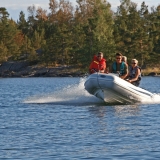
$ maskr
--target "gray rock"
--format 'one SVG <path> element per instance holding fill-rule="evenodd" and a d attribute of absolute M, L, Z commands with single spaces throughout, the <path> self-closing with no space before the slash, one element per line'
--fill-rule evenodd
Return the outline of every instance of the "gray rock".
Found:
<path fill-rule="evenodd" d="M 0 67 L 0 76 L 3 77 L 75 77 L 84 76 L 84 74 L 79 71 L 76 70 L 74 66 L 68 66 L 52 67 L 49 68 L 45 67 L 41 67 L 37 65 L 32 65 L 30 66 L 29 62 L 25 61 L 19 61 L 15 62 L 11 61 L 13 62 L 4 62 Z"/>
<path fill-rule="evenodd" d="M 152 72 L 147 75 L 149 76 L 156 76 L 158 74 L 156 72 Z"/>
<path fill-rule="evenodd" d="M 17 62 L 6 62 L 2 63 L 2 65 L 0 67 L 0 72 L 11 71 L 16 71 L 16 72 L 21 70 L 26 67 L 30 65 L 29 64 L 27 61 L 21 61 Z"/>

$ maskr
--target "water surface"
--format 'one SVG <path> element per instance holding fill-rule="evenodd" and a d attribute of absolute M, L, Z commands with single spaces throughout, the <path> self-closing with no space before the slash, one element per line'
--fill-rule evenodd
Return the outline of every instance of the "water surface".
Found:
<path fill-rule="evenodd" d="M 160 103 L 153 102 L 149 104 L 121 105 L 106 105 L 100 100 L 93 96 L 88 94 L 84 89 L 84 83 L 85 79 L 81 78 L 7 78 L 5 79 L 0 79 L 0 159 L 35 159 L 39 160 L 50 159 L 60 160 L 77 159 L 94 159 L 98 160 L 102 159 L 123 159 L 121 160 L 128 159 L 160 159 L 160 124 Z M 141 87 L 146 89 L 151 92 L 156 94 L 160 94 L 160 77 L 143 77 Z"/>

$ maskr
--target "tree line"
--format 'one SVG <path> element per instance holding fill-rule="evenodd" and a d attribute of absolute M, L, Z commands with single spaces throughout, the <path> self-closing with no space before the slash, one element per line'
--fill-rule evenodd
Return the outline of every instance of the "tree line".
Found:
<path fill-rule="evenodd" d="M 150 11 L 144 1 L 139 10 L 137 4 L 129 0 L 120 0 L 120 6 L 118 6 L 116 12 L 112 12 L 110 3 L 104 0 L 77 0 L 77 5 L 73 6 L 69 1 L 63 0 L 58 1 L 54 0 L 49 0 L 49 12 L 40 7 L 36 8 L 34 5 L 27 8 L 28 14 L 27 20 L 23 11 L 20 12 L 17 22 L 9 18 L 9 14 L 4 6 L 0 8 L 0 63 L 11 60 L 17 61 L 18 60 L 26 60 L 33 63 L 37 63 L 47 65 L 73 65 L 84 69 L 88 68 L 89 64 L 92 59 L 93 55 L 100 51 L 104 53 L 104 57 L 107 59 L 108 63 L 113 62 L 115 57 L 115 53 L 119 52 L 128 57 L 129 61 L 133 58 L 138 59 L 141 66 L 147 64 L 158 64 L 160 56 L 160 5 L 156 7 L 151 7 Z"/>

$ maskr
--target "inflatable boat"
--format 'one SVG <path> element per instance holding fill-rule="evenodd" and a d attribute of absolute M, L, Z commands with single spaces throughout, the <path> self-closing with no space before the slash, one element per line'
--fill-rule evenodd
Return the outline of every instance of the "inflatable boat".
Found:
<path fill-rule="evenodd" d="M 111 73 L 107 74 L 103 73 L 95 73 L 90 75 L 89 75 L 86 80 L 84 85 L 86 90 L 91 94 L 102 100 L 107 103 L 116 104 L 132 104 L 145 101 L 145 100 L 152 99 L 153 93 L 139 87 L 135 86 L 128 82 L 120 78 L 119 77 L 118 75 Z"/>

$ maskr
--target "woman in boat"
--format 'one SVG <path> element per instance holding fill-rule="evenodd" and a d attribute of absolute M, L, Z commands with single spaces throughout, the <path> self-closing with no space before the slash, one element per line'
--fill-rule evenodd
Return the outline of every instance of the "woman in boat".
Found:
<path fill-rule="evenodd" d="M 129 70 L 128 79 L 127 81 L 131 83 L 136 86 L 139 86 L 141 79 L 141 69 L 138 65 L 138 60 L 134 59 L 132 59 L 131 64 L 131 66 Z"/>
<path fill-rule="evenodd" d="M 124 62 L 122 60 L 122 56 L 124 56 L 120 53 L 116 53 L 116 60 L 112 65 L 110 69 L 110 72 L 113 73 L 118 73 L 120 78 L 125 79 L 127 77 L 128 73 L 128 65 Z"/>
<path fill-rule="evenodd" d="M 103 58 L 103 54 L 104 53 L 100 52 L 98 54 L 94 56 L 92 61 L 89 67 L 89 73 L 91 74 L 97 72 L 104 73 L 106 69 L 106 59 Z"/>

